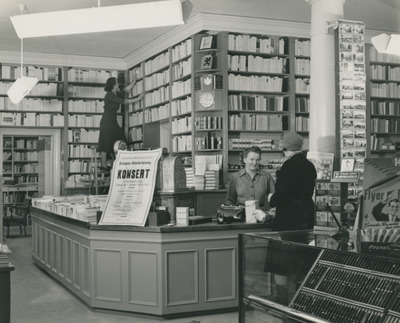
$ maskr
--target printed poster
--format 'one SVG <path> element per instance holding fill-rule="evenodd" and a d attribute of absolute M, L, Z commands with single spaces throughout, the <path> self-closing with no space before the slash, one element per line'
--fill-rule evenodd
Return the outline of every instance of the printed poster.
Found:
<path fill-rule="evenodd" d="M 111 176 L 110 190 L 107 199 L 105 209 L 100 220 L 99 225 L 122 225 L 143 226 L 145 225 L 152 201 L 154 192 L 157 172 L 158 162 L 162 154 L 162 149 L 154 149 L 156 150 L 132 151 L 119 151 L 115 161 Z"/>
<path fill-rule="evenodd" d="M 400 228 L 400 204 L 399 200 L 400 194 L 400 167 L 395 165 L 392 158 L 367 158 L 365 161 L 365 168 L 364 189 L 362 211 L 362 219 L 361 227 L 364 229 L 383 229 Z"/>

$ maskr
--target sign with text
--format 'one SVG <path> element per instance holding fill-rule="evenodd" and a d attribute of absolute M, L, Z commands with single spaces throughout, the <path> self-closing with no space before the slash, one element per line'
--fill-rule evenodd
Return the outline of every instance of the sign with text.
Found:
<path fill-rule="evenodd" d="M 110 188 L 107 199 L 105 209 L 100 220 L 99 225 L 123 225 L 144 226 L 146 221 L 151 204 L 153 199 L 158 163 L 162 153 L 161 149 L 138 151 L 119 151 L 112 170 Z"/>

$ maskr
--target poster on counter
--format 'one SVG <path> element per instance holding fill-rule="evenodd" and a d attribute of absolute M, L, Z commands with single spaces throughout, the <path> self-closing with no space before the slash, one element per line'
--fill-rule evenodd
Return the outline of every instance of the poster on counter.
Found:
<path fill-rule="evenodd" d="M 362 229 L 383 229 L 387 230 L 400 228 L 400 204 L 399 200 L 400 194 L 400 167 L 394 164 L 393 158 L 367 158 L 365 161 L 365 171 L 362 213 L 362 221 L 361 225 Z"/>
<path fill-rule="evenodd" d="M 162 154 L 162 149 L 154 149 L 156 150 L 133 151 L 119 151 L 116 158 L 111 175 L 110 191 L 109 191 L 105 208 L 99 223 L 99 225 L 122 225 L 145 226 L 148 214 L 153 198 L 157 172 L 158 162 Z"/>

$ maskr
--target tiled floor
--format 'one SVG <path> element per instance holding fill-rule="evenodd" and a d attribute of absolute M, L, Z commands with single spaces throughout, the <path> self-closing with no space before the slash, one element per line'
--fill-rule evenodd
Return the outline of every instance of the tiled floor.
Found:
<path fill-rule="evenodd" d="M 87 323 L 94 322 L 98 323 L 119 322 L 150 323 L 156 322 L 185 323 L 227 323 L 238 322 L 238 312 L 232 313 L 209 315 L 166 320 L 139 316 L 134 316 L 129 314 L 105 313 L 92 310 L 74 296 L 61 285 L 55 281 L 37 267 L 32 264 L 31 255 L 31 238 L 30 234 L 26 237 L 20 237 L 18 228 L 13 228 L 10 236 L 4 243 L 8 245 L 12 252 L 10 259 L 12 263 L 15 267 L 15 271 L 11 272 L 11 323 Z"/>

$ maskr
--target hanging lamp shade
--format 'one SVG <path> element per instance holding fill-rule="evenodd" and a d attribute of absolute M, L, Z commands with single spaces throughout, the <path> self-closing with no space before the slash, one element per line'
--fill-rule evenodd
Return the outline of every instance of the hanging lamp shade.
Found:
<path fill-rule="evenodd" d="M 38 82 L 38 79 L 33 77 L 25 77 L 21 76 L 23 77 L 18 78 L 9 89 L 7 92 L 7 94 L 10 99 L 12 103 L 16 104 L 20 102 L 33 88 Z"/>
<path fill-rule="evenodd" d="M 384 33 L 377 36 L 371 38 L 371 42 L 377 51 L 380 53 L 399 55 L 400 55 L 400 35 L 395 34 L 391 34 L 390 36 Z"/>
<path fill-rule="evenodd" d="M 187 9 L 187 4 L 183 4 L 180 0 L 169 0 L 125 5 L 99 7 L 81 9 L 18 15 L 10 17 L 12 23 L 19 38 L 26 38 L 51 36 L 88 33 L 112 31 L 165 26 L 179 25 L 184 23 L 183 7 Z"/>

